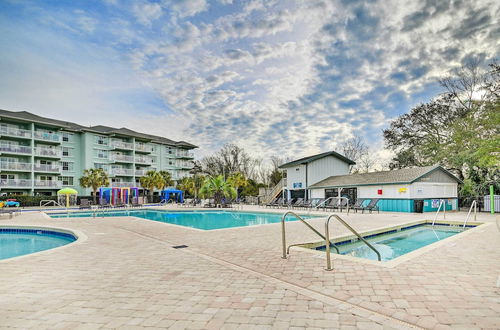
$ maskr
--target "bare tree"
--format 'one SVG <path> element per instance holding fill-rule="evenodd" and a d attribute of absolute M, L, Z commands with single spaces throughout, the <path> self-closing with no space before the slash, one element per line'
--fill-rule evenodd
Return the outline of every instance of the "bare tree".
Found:
<path fill-rule="evenodd" d="M 221 174 L 227 177 L 232 174 L 239 172 L 243 174 L 247 178 L 255 178 L 255 170 L 256 160 L 253 158 L 241 148 L 233 144 L 226 144 L 216 153 L 214 155 L 203 158 L 200 162 L 204 173 L 214 176 L 221 175 Z"/>
<path fill-rule="evenodd" d="M 361 137 L 355 136 L 344 143 L 341 148 L 344 155 L 348 158 L 356 162 L 356 165 L 350 167 L 349 173 L 370 172 L 368 171 L 373 170 L 373 166 L 376 164 L 376 160 L 372 156 L 367 145 Z"/>

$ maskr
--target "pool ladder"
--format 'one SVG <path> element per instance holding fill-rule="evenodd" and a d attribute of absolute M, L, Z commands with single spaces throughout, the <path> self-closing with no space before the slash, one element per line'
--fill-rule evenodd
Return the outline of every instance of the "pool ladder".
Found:
<path fill-rule="evenodd" d="M 332 266 L 330 249 L 333 247 L 336 251 L 340 254 L 338 247 L 330 241 L 329 228 L 330 219 L 334 218 L 342 224 L 355 235 L 372 250 L 376 253 L 378 261 L 381 261 L 381 256 L 378 250 L 371 244 L 367 241 L 355 230 L 349 225 L 341 218 L 335 214 L 330 215 L 325 222 L 325 235 L 323 235 L 308 223 L 299 215 L 292 211 L 288 211 L 283 214 L 281 219 L 282 239 L 282 258 L 286 260 L 290 249 L 293 246 L 303 245 L 303 243 L 299 244 L 293 244 L 286 247 L 286 239 L 285 220 L 287 215 L 292 215 L 299 220 L 315 233 L 322 238 L 325 242 L 327 264 L 325 270 L 329 271 L 333 270 Z"/>

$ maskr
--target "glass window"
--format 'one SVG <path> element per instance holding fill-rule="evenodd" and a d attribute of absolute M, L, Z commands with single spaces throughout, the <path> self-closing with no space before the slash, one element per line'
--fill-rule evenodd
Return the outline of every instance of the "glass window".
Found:
<path fill-rule="evenodd" d="M 106 150 L 98 149 L 97 148 L 96 153 L 97 158 L 103 159 L 107 159 L 108 157 L 108 151 Z"/>
<path fill-rule="evenodd" d="M 63 161 L 62 163 L 62 167 L 63 171 L 73 171 L 74 169 L 74 162 Z"/>
<path fill-rule="evenodd" d="M 73 156 L 74 152 L 74 148 L 64 147 L 62 149 L 62 155 L 66 157 L 70 157 Z"/>
<path fill-rule="evenodd" d="M 107 147 L 108 143 L 108 138 L 104 136 L 95 135 L 95 143 L 101 145 L 106 145 Z"/>
<path fill-rule="evenodd" d="M 74 179 L 73 177 L 65 176 L 61 176 L 57 179 L 62 183 L 63 186 L 73 186 L 74 184 Z"/>

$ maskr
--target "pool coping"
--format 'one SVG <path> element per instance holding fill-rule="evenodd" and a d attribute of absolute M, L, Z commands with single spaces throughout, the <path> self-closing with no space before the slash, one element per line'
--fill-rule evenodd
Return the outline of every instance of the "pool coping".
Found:
<path fill-rule="evenodd" d="M 473 233 L 482 230 L 487 227 L 493 225 L 492 223 L 474 222 L 468 222 L 468 225 L 475 226 L 467 230 L 456 235 L 451 236 L 420 248 L 388 261 L 379 261 L 339 254 L 331 253 L 332 261 L 338 259 L 386 268 L 393 268 L 405 262 L 409 261 L 441 246 L 446 245 Z M 326 255 L 324 251 L 319 251 L 314 249 L 315 247 L 325 245 L 325 240 L 319 240 L 289 247 L 291 251 L 311 253 L 316 258 L 326 259 Z M 433 220 L 424 219 L 395 225 L 391 226 L 381 227 L 374 229 L 360 232 L 361 236 L 375 235 L 384 232 L 409 226 L 427 224 L 432 224 Z M 333 243 L 357 238 L 354 234 L 337 236 L 331 239 Z M 448 220 L 440 220 L 436 222 L 442 224 L 462 226 L 463 222 Z"/>
<path fill-rule="evenodd" d="M 78 230 L 61 227 L 44 226 L 32 225 L 4 224 L 0 224 L 0 228 L 13 229 L 24 229 L 41 230 L 58 232 L 72 235 L 76 238 L 75 241 L 69 243 L 61 246 L 48 249 L 18 256 L 5 259 L 0 259 L 0 264 L 40 255 L 49 254 L 53 253 L 59 250 L 81 244 L 87 241 L 88 237 L 82 232 Z"/>

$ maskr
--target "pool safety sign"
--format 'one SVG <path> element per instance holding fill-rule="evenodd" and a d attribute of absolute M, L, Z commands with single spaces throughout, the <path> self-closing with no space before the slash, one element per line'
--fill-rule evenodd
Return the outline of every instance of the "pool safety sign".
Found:
<path fill-rule="evenodd" d="M 300 182 L 296 183 L 293 183 L 293 188 L 302 188 L 302 183 Z"/>

